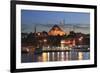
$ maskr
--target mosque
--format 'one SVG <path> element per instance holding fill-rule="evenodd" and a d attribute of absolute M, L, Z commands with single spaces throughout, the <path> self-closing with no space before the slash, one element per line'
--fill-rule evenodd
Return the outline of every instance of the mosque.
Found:
<path fill-rule="evenodd" d="M 66 34 L 58 25 L 55 25 L 49 30 L 48 35 L 57 36 L 58 35 L 62 36 Z"/>

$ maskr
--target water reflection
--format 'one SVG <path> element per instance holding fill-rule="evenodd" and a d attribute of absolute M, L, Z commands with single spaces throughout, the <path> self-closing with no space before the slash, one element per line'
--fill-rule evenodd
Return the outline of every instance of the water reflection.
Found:
<path fill-rule="evenodd" d="M 40 54 L 28 53 L 22 53 L 22 54 L 21 58 L 22 56 L 21 61 L 24 62 L 43 62 L 56 61 L 64 61 L 77 60 L 86 60 L 90 59 L 90 52 L 79 52 L 72 51 L 68 52 L 44 52 Z"/>

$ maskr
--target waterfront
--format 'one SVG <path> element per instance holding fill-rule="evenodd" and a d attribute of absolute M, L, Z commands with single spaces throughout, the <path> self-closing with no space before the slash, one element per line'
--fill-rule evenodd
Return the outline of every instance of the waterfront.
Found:
<path fill-rule="evenodd" d="M 44 52 L 40 54 L 28 53 L 22 53 L 21 58 L 21 62 L 23 63 L 36 62 L 44 62 L 57 61 L 66 61 L 79 60 L 89 60 L 90 58 L 90 52 L 77 52 L 71 51 L 69 52 Z"/>

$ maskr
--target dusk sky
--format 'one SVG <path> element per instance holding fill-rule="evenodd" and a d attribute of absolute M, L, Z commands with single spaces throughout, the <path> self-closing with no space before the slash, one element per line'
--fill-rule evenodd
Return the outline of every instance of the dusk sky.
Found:
<path fill-rule="evenodd" d="M 44 25 L 53 24 L 51 25 L 60 24 L 64 19 L 65 23 L 64 25 L 68 26 L 66 25 L 68 24 L 72 24 L 72 25 L 76 24 L 80 24 L 80 26 L 86 26 L 86 27 L 90 25 L 90 14 L 89 13 L 85 13 L 73 12 L 63 12 L 49 11 L 43 11 L 29 10 L 21 10 L 21 24 L 22 32 L 34 32 L 34 26 L 37 24 L 46 24 Z M 39 31 L 43 31 L 43 30 L 48 32 L 52 27 L 45 27 L 41 25 L 38 25 L 37 28 L 38 33 Z M 80 28 L 81 29 L 74 30 L 77 31 L 84 32 L 85 33 L 89 33 L 89 30 L 91 29 L 86 29 L 88 30 L 84 29 L 84 30 Z M 67 32 L 70 28 L 69 29 L 67 28 L 65 29 L 64 27 L 64 31 Z"/>

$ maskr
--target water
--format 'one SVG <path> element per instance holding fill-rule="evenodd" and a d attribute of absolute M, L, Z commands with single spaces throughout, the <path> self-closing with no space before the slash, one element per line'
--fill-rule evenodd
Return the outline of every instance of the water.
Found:
<path fill-rule="evenodd" d="M 90 59 L 90 52 L 79 52 L 71 51 L 69 52 L 44 52 L 40 54 L 28 53 L 22 53 L 21 56 L 21 62 L 23 63 L 36 62 L 45 62 L 58 61 L 65 61 L 78 60 L 86 60 Z"/>

